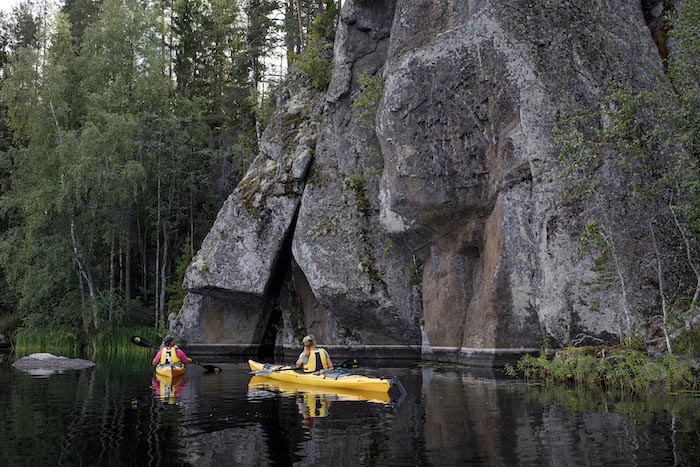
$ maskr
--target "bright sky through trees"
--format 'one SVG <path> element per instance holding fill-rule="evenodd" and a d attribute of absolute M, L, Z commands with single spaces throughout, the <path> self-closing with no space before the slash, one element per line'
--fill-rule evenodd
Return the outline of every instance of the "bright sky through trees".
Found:
<path fill-rule="evenodd" d="M 12 7 L 13 6 L 18 3 L 18 0 L 0 0 L 0 10 L 5 11 L 10 11 Z"/>

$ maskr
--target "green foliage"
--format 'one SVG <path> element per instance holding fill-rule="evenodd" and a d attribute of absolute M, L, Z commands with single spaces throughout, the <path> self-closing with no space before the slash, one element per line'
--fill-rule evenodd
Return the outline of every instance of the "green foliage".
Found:
<path fill-rule="evenodd" d="M 667 355 L 661 360 L 652 359 L 642 352 L 628 348 L 601 348 L 583 347 L 562 349 L 554 359 L 550 360 L 542 353 L 537 357 L 527 355 L 521 358 L 515 366 L 506 368 L 506 374 L 513 376 L 520 373 L 527 379 L 534 379 L 550 383 L 572 383 L 578 385 L 598 386 L 607 389 L 617 390 L 624 394 L 644 394 L 651 390 L 659 387 L 669 391 L 700 388 L 700 381 L 688 366 L 672 355 Z"/>
<path fill-rule="evenodd" d="M 354 117 L 360 122 L 373 128 L 378 107 L 382 96 L 384 85 L 384 81 L 382 75 L 371 75 L 367 73 L 362 73 L 357 77 L 361 88 L 353 100 L 352 106 Z"/>
<path fill-rule="evenodd" d="M 73 329 L 66 327 L 54 327 L 50 328 L 22 328 L 18 330 L 15 336 L 15 344 L 13 348 L 15 354 L 19 356 L 34 353 L 41 353 L 45 352 L 65 356 L 75 356 L 80 355 L 82 347 L 81 337 Z"/>
<path fill-rule="evenodd" d="M 330 83 L 333 69 L 333 65 L 331 57 L 332 46 L 326 42 L 320 42 L 316 41 L 310 43 L 297 60 L 300 71 L 311 80 L 312 85 L 317 89 L 322 90 L 326 90 Z"/>
<path fill-rule="evenodd" d="M 173 307 L 182 300 L 182 291 L 173 284 L 181 279 L 184 260 L 176 253 L 189 249 L 204 237 L 231 183 L 219 167 L 232 167 L 242 175 L 257 150 L 256 123 L 264 126 L 275 100 L 258 98 L 255 85 L 265 77 L 260 57 L 274 42 L 274 21 L 265 15 L 277 3 L 269 0 L 256 0 L 244 4 L 253 13 L 248 24 L 241 22 L 239 2 L 176 1 L 170 30 L 157 6 L 133 0 L 105 0 L 97 5 L 67 4 L 63 13 L 36 21 L 32 11 L 23 9 L 20 36 L 8 38 L 8 46 L 0 96 L 4 108 L 1 137 L 11 136 L 11 146 L 0 145 L 0 308 L 15 306 L 24 328 L 65 327 L 91 335 L 112 327 L 153 322 L 153 303 L 161 300 L 162 273 L 170 286 L 165 297 Z M 173 45 L 176 58 L 172 64 L 166 45 Z M 45 23 L 50 37 L 38 28 Z M 214 194 L 214 185 L 224 194 Z"/>
<path fill-rule="evenodd" d="M 674 352 L 681 355 L 692 357 L 700 355 L 700 329 L 696 328 L 692 328 L 690 329 L 683 329 L 673 341 Z"/>
<path fill-rule="evenodd" d="M 321 40 L 328 42 L 334 42 L 340 10 L 338 3 L 334 0 L 324 0 L 324 6 L 323 11 L 316 15 L 311 31 L 311 42 Z"/>
<path fill-rule="evenodd" d="M 317 15 L 312 26 L 306 48 L 301 55 L 296 59 L 300 70 L 303 74 L 310 78 L 313 86 L 320 90 L 326 90 L 330 83 L 333 69 L 332 54 L 333 44 L 339 13 L 337 4 L 331 0 L 326 0 L 324 10 Z"/>
<path fill-rule="evenodd" d="M 106 357 L 119 357 L 145 353 L 150 354 L 147 349 L 131 343 L 131 336 L 139 336 L 157 346 L 165 336 L 165 332 L 157 332 L 151 327 L 129 327 L 125 328 L 111 327 L 103 330 L 90 338 L 89 353 L 90 357 L 94 359 L 102 359 Z M 150 352 L 151 357 L 155 354 L 155 349 Z"/>
<path fill-rule="evenodd" d="M 584 132 L 591 118 L 586 118 L 587 114 L 583 113 L 558 113 L 558 129 L 554 134 L 554 139 L 559 149 L 559 160 L 563 167 L 563 174 L 566 181 L 572 186 L 564 195 L 564 201 L 571 202 L 587 198 L 596 192 L 600 186 L 600 179 L 595 170 L 601 165 L 601 157 L 595 147 L 590 143 L 590 139 Z"/>
<path fill-rule="evenodd" d="M 182 286 L 186 270 L 192 259 L 192 243 L 189 237 L 183 245 L 180 257 L 176 266 L 175 276 L 170 284 L 165 288 L 169 298 L 167 304 L 168 310 L 171 312 L 178 312 L 182 306 L 186 293 Z"/>
<path fill-rule="evenodd" d="M 640 242 L 646 262 L 653 262 L 660 272 L 656 272 L 659 287 L 677 281 L 679 293 L 659 292 L 670 297 L 668 307 L 664 311 L 665 329 L 676 330 L 683 327 L 689 316 L 696 313 L 695 305 L 688 298 L 695 295 L 696 278 L 679 279 L 683 269 L 697 271 L 693 258 L 700 242 L 700 165 L 696 157 L 700 150 L 700 86 L 698 82 L 700 47 L 697 31 L 700 26 L 700 2 L 696 0 L 685 3 L 668 18 L 672 37 L 676 42 L 658 87 L 639 90 L 612 82 L 599 108 L 561 111 L 556 139 L 563 175 L 570 188 L 564 196 L 566 202 L 579 202 L 588 217 L 582 239 L 583 246 L 601 253 L 594 259 L 593 270 L 600 276 L 593 284 L 596 291 L 608 287 L 617 280 L 620 265 L 612 260 L 616 227 L 610 207 L 611 199 L 623 210 L 632 209 L 649 212 L 648 226 L 637 226 L 636 235 L 645 229 L 651 238 Z M 683 260 L 676 252 L 664 247 L 670 235 L 680 236 L 687 252 Z M 616 187 L 614 183 L 601 184 L 601 173 L 611 174 L 617 180 L 627 180 L 627 186 Z M 683 338 L 679 343 L 686 351 L 691 348 Z M 678 265 L 678 261 L 687 261 L 686 265 Z"/>

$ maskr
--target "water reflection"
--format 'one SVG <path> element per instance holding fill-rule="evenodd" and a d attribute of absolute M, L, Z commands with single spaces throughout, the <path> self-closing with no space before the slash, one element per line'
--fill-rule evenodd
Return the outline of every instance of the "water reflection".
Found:
<path fill-rule="evenodd" d="M 374 376 L 398 375 L 409 393 L 399 405 L 382 394 L 332 393 L 314 387 L 290 387 L 250 377 L 244 363 L 224 365 L 223 373 L 208 374 L 194 366 L 178 381 L 155 380 L 148 357 L 141 360 L 100 362 L 95 368 L 36 379 L 7 366 L 0 368 L 0 435 L 3 439 L 0 466 L 51 465 L 245 466 L 332 465 L 336 466 L 553 465 L 693 465 L 700 456 L 700 402 L 699 398 L 650 396 L 642 399 L 622 399 L 619 395 L 594 391 L 578 391 L 560 387 L 549 388 L 502 378 L 497 372 L 456 367 L 421 366 L 362 369 L 363 373 Z"/>
<path fill-rule="evenodd" d="M 174 377 L 169 377 L 158 374 L 156 374 L 152 381 L 152 385 L 154 397 L 162 402 L 170 404 L 175 404 L 176 402 L 181 396 L 182 391 L 186 388 L 187 384 L 185 382 L 184 375 L 178 375 Z"/>
<path fill-rule="evenodd" d="M 273 380 L 259 376 L 252 376 L 248 384 L 248 393 L 250 398 L 254 399 L 265 393 L 280 394 L 283 396 L 311 395 L 324 396 L 324 399 L 331 400 L 356 401 L 362 401 L 381 404 L 390 404 L 392 401 L 388 393 L 340 388 L 329 389 L 315 386 Z"/>

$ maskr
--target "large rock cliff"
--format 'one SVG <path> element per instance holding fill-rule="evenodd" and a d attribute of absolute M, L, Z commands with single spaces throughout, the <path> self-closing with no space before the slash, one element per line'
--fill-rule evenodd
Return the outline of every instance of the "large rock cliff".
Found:
<path fill-rule="evenodd" d="M 495 0 L 345 0 L 335 40 L 333 81 L 325 95 L 311 90 L 300 78 L 290 79 L 251 170 L 225 204 L 185 277 L 184 287 L 191 293 L 171 326 L 190 343 L 297 346 L 299 336 L 311 331 L 322 344 L 415 349 L 426 357 L 464 361 L 538 348 L 543 336 L 558 346 L 586 339 L 613 339 L 621 336 L 625 323 L 620 311 L 624 304 L 638 327 L 655 303 L 653 287 L 638 287 L 625 292 L 623 305 L 619 288 L 593 289 L 595 257 L 580 254 L 581 212 L 562 202 L 566 190 L 555 140 L 557 113 L 566 107 L 597 107 L 610 83 L 637 88 L 653 87 L 662 62 L 639 1 Z M 635 245 L 644 238 L 635 228 L 645 213 L 629 211 L 612 215 L 611 225 L 619 227 L 619 277 L 629 284 L 644 284 L 651 273 L 639 264 Z M 619 173 L 601 167 L 603 183 L 620 187 Z"/>

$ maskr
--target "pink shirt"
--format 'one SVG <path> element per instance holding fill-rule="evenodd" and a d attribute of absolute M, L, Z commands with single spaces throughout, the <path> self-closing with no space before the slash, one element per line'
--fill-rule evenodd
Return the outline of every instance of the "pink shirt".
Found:
<path fill-rule="evenodd" d="M 184 352 L 179 348 L 176 349 L 176 354 L 180 361 L 184 363 L 187 362 L 188 358 Z M 156 365 L 160 363 L 161 356 L 164 349 L 160 349 L 153 360 L 153 365 Z"/>

